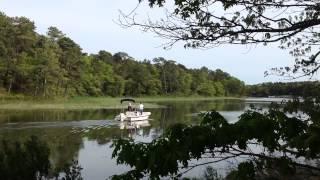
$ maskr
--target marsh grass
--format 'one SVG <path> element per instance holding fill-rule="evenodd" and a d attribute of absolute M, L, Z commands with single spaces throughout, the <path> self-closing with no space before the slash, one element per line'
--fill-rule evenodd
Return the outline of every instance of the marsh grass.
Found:
<path fill-rule="evenodd" d="M 69 110 L 76 109 L 120 109 L 126 107 L 126 104 L 120 104 L 120 98 L 104 97 L 81 97 L 65 98 L 43 99 L 33 99 L 29 97 L 28 98 L 14 99 L 8 99 L 0 97 L 0 109 L 17 110 L 22 110 L 45 109 L 71 109 Z M 168 96 L 166 97 L 145 97 L 135 98 L 136 103 L 143 102 L 146 108 L 160 108 L 164 107 L 156 103 L 158 102 L 179 101 L 203 101 L 231 99 L 240 99 L 242 98 L 222 97 L 182 97 Z"/>

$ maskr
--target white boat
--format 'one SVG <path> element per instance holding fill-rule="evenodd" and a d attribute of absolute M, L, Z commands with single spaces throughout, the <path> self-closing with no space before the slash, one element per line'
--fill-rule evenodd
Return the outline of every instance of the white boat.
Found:
<path fill-rule="evenodd" d="M 120 114 L 115 117 L 115 120 L 122 121 L 131 121 L 129 122 L 136 121 L 141 121 L 148 120 L 150 115 L 151 115 L 151 112 L 140 112 L 135 110 L 129 111 L 128 110 L 126 111 L 122 110 L 124 111 L 120 113 Z M 135 102 L 135 100 L 133 99 L 123 99 L 120 101 L 122 105 L 122 103 L 127 101 L 131 102 Z"/>
<path fill-rule="evenodd" d="M 125 113 L 121 113 L 118 115 L 117 115 L 115 119 L 121 121 L 139 121 L 148 120 L 150 115 L 151 115 L 151 112 L 144 112 L 141 114 L 142 113 L 135 111 L 137 112 L 132 112 L 126 111 Z"/>

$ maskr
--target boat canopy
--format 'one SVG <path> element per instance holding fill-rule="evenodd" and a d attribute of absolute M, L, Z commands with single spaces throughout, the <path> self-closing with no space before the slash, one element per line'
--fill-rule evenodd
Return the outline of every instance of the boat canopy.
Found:
<path fill-rule="evenodd" d="M 121 99 L 120 101 L 121 105 L 123 102 L 134 102 L 135 104 L 135 100 L 131 98 L 123 98 L 125 99 Z"/>

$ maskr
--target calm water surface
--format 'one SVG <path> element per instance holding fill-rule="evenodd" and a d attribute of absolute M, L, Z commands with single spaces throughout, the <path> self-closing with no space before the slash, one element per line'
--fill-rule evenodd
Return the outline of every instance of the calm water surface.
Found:
<path fill-rule="evenodd" d="M 51 152 L 51 160 L 53 167 L 59 170 L 66 163 L 74 159 L 78 160 L 81 167 L 83 168 L 82 175 L 85 179 L 93 179 L 100 180 L 108 178 L 112 175 L 121 173 L 127 171 L 129 168 L 123 165 L 116 165 L 115 159 L 111 159 L 112 149 L 110 146 L 112 143 L 112 139 L 122 137 L 131 137 L 138 141 L 148 142 L 155 138 L 159 137 L 170 125 L 177 123 L 193 124 L 200 122 L 197 113 L 214 109 L 220 112 L 228 121 L 233 122 L 237 121 L 237 117 L 252 104 L 258 107 L 267 107 L 268 101 L 257 101 L 250 99 L 250 101 L 236 100 L 195 101 L 163 102 L 157 104 L 165 106 L 165 108 L 153 109 L 145 109 L 152 112 L 151 116 L 152 120 L 138 124 L 124 124 L 113 120 L 113 117 L 121 111 L 116 109 L 94 110 L 44 110 L 20 111 L 0 110 L 0 139 L 5 138 L 13 140 L 22 140 L 31 136 L 35 135 L 46 141 L 49 145 Z M 232 166 L 232 162 L 223 162 L 214 166 L 217 170 L 221 169 L 223 173 L 227 167 Z M 197 176 L 202 173 L 203 169 L 199 168 L 188 173 L 187 176 Z"/>

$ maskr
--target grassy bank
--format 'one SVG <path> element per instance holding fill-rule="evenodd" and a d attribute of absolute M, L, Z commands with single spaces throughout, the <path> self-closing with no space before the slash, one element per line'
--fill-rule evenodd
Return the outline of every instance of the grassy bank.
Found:
<path fill-rule="evenodd" d="M 34 100 L 29 98 L 21 99 L 13 99 L 9 100 L 0 98 L 0 109 L 16 110 L 21 109 L 27 110 L 38 109 L 102 109 L 121 108 L 125 106 L 120 104 L 120 98 L 100 97 L 76 97 L 74 98 L 62 98 L 47 100 L 49 99 L 40 99 Z M 157 105 L 156 102 L 173 101 L 199 101 L 208 100 L 231 99 L 240 99 L 242 98 L 220 97 L 145 97 L 141 98 L 135 98 L 137 102 L 143 102 L 147 108 L 158 108 L 162 106 Z"/>

